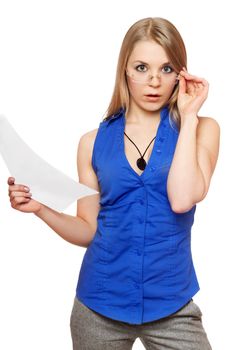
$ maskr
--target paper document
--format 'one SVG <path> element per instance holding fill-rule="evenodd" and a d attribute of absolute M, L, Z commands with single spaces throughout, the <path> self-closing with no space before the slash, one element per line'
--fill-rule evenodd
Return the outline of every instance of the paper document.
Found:
<path fill-rule="evenodd" d="M 59 211 L 63 210 L 76 200 L 82 197 L 99 193 L 99 192 L 87 186 L 77 182 L 52 166 L 33 151 L 22 139 L 16 132 L 12 126 L 5 117 L 1 115 L 0 118 L 0 152 L 10 172 L 10 176 L 14 176 L 16 184 L 22 184 L 28 186 L 32 194 L 32 198 L 53 209 Z"/>

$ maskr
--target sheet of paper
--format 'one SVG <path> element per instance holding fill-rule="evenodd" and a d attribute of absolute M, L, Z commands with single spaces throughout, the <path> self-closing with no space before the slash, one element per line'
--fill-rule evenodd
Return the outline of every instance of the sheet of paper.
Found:
<path fill-rule="evenodd" d="M 15 177 L 15 183 L 27 185 L 29 187 L 32 194 L 32 198 L 57 211 L 61 211 L 68 207 L 74 201 L 82 197 L 99 193 L 96 190 L 77 182 L 52 166 L 33 151 L 22 139 L 17 133 L 7 119 L 1 115 L 0 118 L 0 152 L 10 172 L 10 176 Z"/>

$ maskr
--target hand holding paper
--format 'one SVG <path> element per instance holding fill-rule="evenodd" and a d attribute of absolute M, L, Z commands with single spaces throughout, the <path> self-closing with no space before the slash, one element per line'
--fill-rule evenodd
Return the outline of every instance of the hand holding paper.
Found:
<path fill-rule="evenodd" d="M 62 211 L 74 201 L 85 196 L 99 193 L 99 192 L 75 181 L 52 166 L 35 153 L 19 136 L 8 121 L 4 116 L 0 116 L 0 152 L 11 174 L 15 179 L 17 183 L 24 184 L 29 187 L 32 193 L 32 198 L 41 203 L 55 210 Z"/>
<path fill-rule="evenodd" d="M 8 177 L 8 181 L 7 182 L 9 186 L 9 195 L 12 208 L 17 209 L 15 210 L 20 210 L 21 212 L 38 214 L 44 205 L 36 200 L 32 199 L 32 195 L 29 188 L 23 184 L 17 184 L 15 183 L 15 179 L 12 177 Z"/>

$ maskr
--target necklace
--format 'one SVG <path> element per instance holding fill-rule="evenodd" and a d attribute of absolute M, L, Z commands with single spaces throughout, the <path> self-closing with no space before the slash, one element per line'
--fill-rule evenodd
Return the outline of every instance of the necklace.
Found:
<path fill-rule="evenodd" d="M 138 158 L 136 162 L 137 166 L 140 170 L 144 170 L 147 164 L 144 158 L 143 158 L 147 150 L 152 142 L 156 137 L 156 136 L 153 138 L 147 147 L 145 151 L 142 156 L 140 151 L 136 145 L 129 137 L 124 131 L 125 136 L 134 144 L 138 151 L 141 156 L 142 157 Z"/>

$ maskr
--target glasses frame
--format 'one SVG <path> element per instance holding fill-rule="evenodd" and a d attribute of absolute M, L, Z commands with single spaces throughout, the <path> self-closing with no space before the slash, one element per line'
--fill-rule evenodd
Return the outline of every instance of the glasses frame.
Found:
<path fill-rule="evenodd" d="M 144 84 L 142 85 L 150 83 L 154 77 L 155 76 L 151 74 L 149 78 L 145 81 L 138 80 L 132 77 L 132 74 L 129 73 L 127 69 L 126 68 L 125 73 L 126 75 L 136 83 L 140 84 Z M 177 73 L 176 77 L 176 81 L 179 80 L 177 79 L 179 74 L 177 72 L 176 75 Z M 161 75 L 159 75 L 160 77 L 161 79 Z"/>

